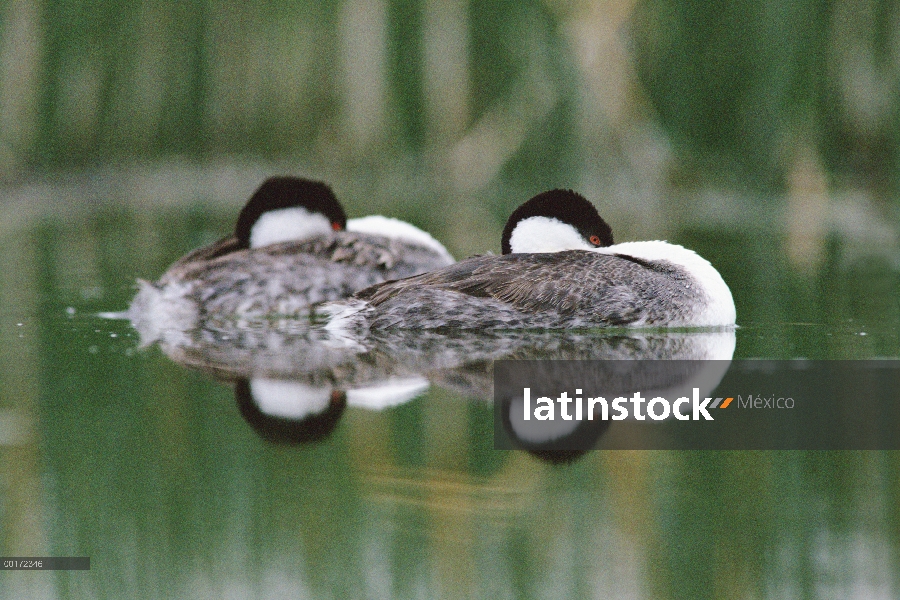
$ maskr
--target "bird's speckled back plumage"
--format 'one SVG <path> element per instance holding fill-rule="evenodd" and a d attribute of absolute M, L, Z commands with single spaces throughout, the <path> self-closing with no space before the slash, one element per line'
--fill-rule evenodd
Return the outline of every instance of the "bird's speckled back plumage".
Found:
<path fill-rule="evenodd" d="M 189 254 L 174 264 L 153 287 L 159 289 L 171 285 L 186 286 L 185 298 L 192 301 L 200 308 L 201 320 L 208 315 L 217 315 L 225 318 L 307 314 L 311 304 L 345 298 L 361 288 L 391 279 L 403 278 L 446 266 L 450 260 L 428 249 L 398 240 L 367 234 L 340 231 L 301 242 L 283 242 L 255 248 L 234 250 L 237 245 L 235 238 L 228 238 Z"/>
<path fill-rule="evenodd" d="M 685 269 L 663 260 L 651 261 L 581 250 L 572 250 L 557 253 L 519 254 L 474 257 L 433 272 L 399 281 L 392 281 L 362 290 L 354 297 L 366 302 L 360 314 L 370 329 L 384 329 L 399 326 L 424 329 L 451 328 L 540 328 L 610 326 L 676 326 L 688 323 L 708 301 L 702 289 Z"/>

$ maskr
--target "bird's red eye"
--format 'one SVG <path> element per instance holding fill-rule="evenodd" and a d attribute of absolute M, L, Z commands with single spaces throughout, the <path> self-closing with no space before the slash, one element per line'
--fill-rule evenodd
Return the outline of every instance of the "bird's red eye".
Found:
<path fill-rule="evenodd" d="M 340 231 L 342 228 L 339 222 L 334 222 L 330 225 L 332 225 L 332 229 L 335 231 Z"/>
<path fill-rule="evenodd" d="M 600 246 L 601 245 L 601 241 L 599 237 L 600 236 L 594 235 L 589 238 L 590 243 L 596 246 Z"/>

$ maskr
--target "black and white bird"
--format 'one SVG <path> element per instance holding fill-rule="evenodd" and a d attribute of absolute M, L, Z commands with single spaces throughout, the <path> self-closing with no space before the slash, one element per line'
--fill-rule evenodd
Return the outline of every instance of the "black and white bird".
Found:
<path fill-rule="evenodd" d="M 240 213 L 233 235 L 189 253 L 177 261 L 155 282 L 139 281 L 139 291 L 126 314 L 139 330 L 149 331 L 151 339 L 155 329 L 187 330 L 208 319 L 248 319 L 275 316 L 295 317 L 308 314 L 312 304 L 349 297 L 354 292 L 376 283 L 410 276 L 453 264 L 453 257 L 432 236 L 408 223 L 380 215 L 348 220 L 339 202 L 330 188 L 322 183 L 294 177 L 274 177 L 265 181 L 256 191 Z"/>
<path fill-rule="evenodd" d="M 571 190 L 553 190 L 535 196 L 512 213 L 501 236 L 502 255 L 475 256 L 446 267 L 414 277 L 382 283 L 357 292 L 352 298 L 323 307 L 330 320 L 326 328 L 336 334 L 347 331 L 393 329 L 482 329 L 626 327 L 667 327 L 734 326 L 736 317 L 732 294 L 719 273 L 708 261 L 684 247 L 662 241 L 647 241 L 613 244 L 611 230 L 590 202 Z"/>

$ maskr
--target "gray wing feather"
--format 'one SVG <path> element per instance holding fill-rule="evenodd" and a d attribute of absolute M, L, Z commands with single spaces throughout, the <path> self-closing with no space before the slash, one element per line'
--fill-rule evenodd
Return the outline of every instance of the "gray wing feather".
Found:
<path fill-rule="evenodd" d="M 472 257 L 449 267 L 419 276 L 377 285 L 357 293 L 356 297 L 367 300 L 374 307 L 391 300 L 391 306 L 397 306 L 401 296 L 414 296 L 426 287 L 481 298 L 490 298 L 508 305 L 522 313 L 533 315 L 552 313 L 564 320 L 586 324 L 607 325 L 652 324 L 662 317 L 653 313 L 666 309 L 670 319 L 672 310 L 678 310 L 679 296 L 688 292 L 690 286 L 679 270 L 659 261 L 651 263 L 620 256 L 583 251 L 567 251 L 554 253 Z"/>

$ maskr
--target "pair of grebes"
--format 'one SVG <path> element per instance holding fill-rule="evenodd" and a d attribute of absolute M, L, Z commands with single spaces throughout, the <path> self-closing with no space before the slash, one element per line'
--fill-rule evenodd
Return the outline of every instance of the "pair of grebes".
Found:
<path fill-rule="evenodd" d="M 609 327 L 717 327 L 734 325 L 736 316 L 731 291 L 712 264 L 689 249 L 662 241 L 614 243 L 611 229 L 588 200 L 571 190 L 549 190 L 529 199 L 510 215 L 501 238 L 502 255 L 479 255 L 457 262 L 433 236 L 403 221 L 377 216 L 349 220 L 332 190 L 323 183 L 292 177 L 273 177 L 262 183 L 241 211 L 233 235 L 179 258 L 156 283 L 142 282 L 128 314 L 135 321 L 167 320 L 172 326 L 188 329 L 210 319 L 305 318 L 313 312 L 327 318 L 326 330 L 359 332 L 396 329 L 549 329 Z"/>

